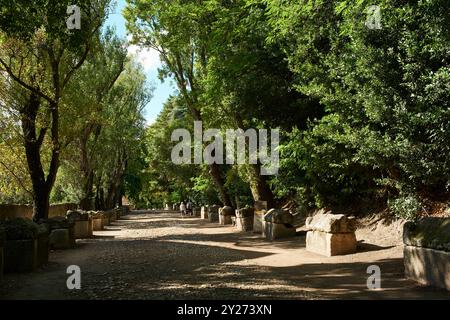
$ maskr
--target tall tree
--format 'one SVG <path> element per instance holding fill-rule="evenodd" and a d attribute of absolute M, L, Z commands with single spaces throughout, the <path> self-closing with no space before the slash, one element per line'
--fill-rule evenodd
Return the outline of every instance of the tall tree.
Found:
<path fill-rule="evenodd" d="M 67 86 L 73 75 L 83 64 L 105 16 L 109 0 L 93 1 L 80 1 L 79 6 L 82 12 L 81 23 L 82 29 L 68 31 L 66 23 L 68 5 L 73 5 L 70 1 L 62 1 L 40 0 L 31 2 L 23 0 L 14 2 L 2 1 L 0 7 L 2 14 L 0 18 L 0 71 L 9 87 L 9 92 L 14 98 L 20 117 L 28 170 L 31 179 L 33 198 L 33 220 L 47 219 L 50 193 L 54 184 L 60 163 L 61 140 L 60 133 L 60 105 Z M 42 145 L 47 137 L 50 141 L 51 158 L 48 168 L 44 169 L 42 162 Z"/>

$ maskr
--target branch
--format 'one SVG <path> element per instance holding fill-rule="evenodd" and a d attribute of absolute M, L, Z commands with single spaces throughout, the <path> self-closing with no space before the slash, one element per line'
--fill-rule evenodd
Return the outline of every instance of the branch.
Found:
<path fill-rule="evenodd" d="M 48 101 L 49 103 L 53 103 L 54 102 L 52 98 L 43 93 L 39 90 L 26 83 L 15 75 L 12 71 L 10 67 L 0 58 L 0 63 L 11 78 L 18 83 L 23 87 L 41 97 Z"/>
<path fill-rule="evenodd" d="M 0 164 L 16 179 L 22 189 L 26 192 L 32 197 L 33 197 L 33 193 L 25 187 L 25 186 L 20 178 L 10 169 L 9 168 L 4 162 L 0 160 Z"/>

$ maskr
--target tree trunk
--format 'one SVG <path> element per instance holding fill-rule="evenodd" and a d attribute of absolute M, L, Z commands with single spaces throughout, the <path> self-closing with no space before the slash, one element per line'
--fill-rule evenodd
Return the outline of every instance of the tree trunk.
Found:
<path fill-rule="evenodd" d="M 221 175 L 220 169 L 218 164 L 214 163 L 210 165 L 209 166 L 211 175 L 215 184 L 218 189 L 220 198 L 223 203 L 224 206 L 232 206 L 231 200 L 229 195 L 226 190 L 224 185 L 224 181 Z"/>
<path fill-rule="evenodd" d="M 267 201 L 268 208 L 274 208 L 275 206 L 274 195 L 267 182 L 267 176 L 261 175 L 260 172 L 261 166 L 259 163 L 254 165 L 250 165 L 251 171 L 252 180 L 250 184 L 253 197 L 255 201 L 261 200 L 262 201 Z"/>
<path fill-rule="evenodd" d="M 29 97 L 27 102 L 21 111 L 21 123 L 24 140 L 24 146 L 26 155 L 28 170 L 31 179 L 33 192 L 33 220 L 45 219 L 48 217 L 49 203 L 49 193 L 46 188 L 45 177 L 41 162 L 40 149 L 44 139 L 47 128 L 42 128 L 38 136 L 36 136 L 36 119 L 40 104 L 40 100 L 33 92 Z"/>

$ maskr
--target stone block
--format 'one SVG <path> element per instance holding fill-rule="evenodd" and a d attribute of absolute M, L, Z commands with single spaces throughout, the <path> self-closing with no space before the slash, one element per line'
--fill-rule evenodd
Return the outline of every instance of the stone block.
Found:
<path fill-rule="evenodd" d="M 409 222 L 405 223 L 403 231 L 403 241 L 405 245 L 412 246 L 421 247 L 438 250 L 450 252 L 450 218 L 427 217 L 415 222 Z"/>
<path fill-rule="evenodd" d="M 243 231 L 252 231 L 253 229 L 253 221 L 254 217 L 252 216 L 248 217 L 236 217 L 236 226 L 238 230 Z"/>
<path fill-rule="evenodd" d="M 92 218 L 93 224 L 93 231 L 100 231 L 104 230 L 103 220 L 102 217 L 101 217 L 97 216 L 99 217 L 94 217 Z"/>
<path fill-rule="evenodd" d="M 428 248 L 418 247 L 406 245 L 404 248 L 404 255 L 405 275 L 406 277 L 422 284 L 443 288 L 450 291 L 450 252 L 447 252 Z"/>
<path fill-rule="evenodd" d="M 201 209 L 201 215 L 200 213 L 201 219 L 208 219 L 208 207 L 206 206 L 202 206 Z"/>
<path fill-rule="evenodd" d="M 261 201 L 259 200 L 254 202 L 254 213 L 253 228 L 253 232 L 258 233 L 262 233 L 263 231 L 263 217 L 264 215 L 267 211 L 267 201 Z"/>
<path fill-rule="evenodd" d="M 294 237 L 296 234 L 296 228 L 293 226 L 289 224 L 281 224 L 265 221 L 263 219 L 262 226 L 263 232 L 262 230 L 263 235 L 266 239 L 271 241 L 284 238 Z"/>
<path fill-rule="evenodd" d="M 232 216 L 228 215 L 226 215 L 220 214 L 219 217 L 219 223 L 222 225 L 232 225 Z"/>
<path fill-rule="evenodd" d="M 329 233 L 321 231 L 308 231 L 306 238 L 306 250 L 326 256 L 330 256 L 350 254 L 355 253 L 357 244 L 356 237 L 354 233 Z"/>
<path fill-rule="evenodd" d="M 264 221 L 271 222 L 277 224 L 292 224 L 293 222 L 293 218 L 292 214 L 289 213 L 289 211 L 282 209 L 270 209 L 264 216 Z"/>
<path fill-rule="evenodd" d="M 4 272 L 29 272 L 35 270 L 38 264 L 37 247 L 38 244 L 36 239 L 28 239 L 26 240 L 8 240 L 5 242 L 4 253 Z"/>
<path fill-rule="evenodd" d="M 72 248 L 74 245 L 74 239 L 71 237 L 69 229 L 55 229 L 50 232 L 49 240 L 49 244 L 51 249 L 65 249 Z"/>
<path fill-rule="evenodd" d="M 209 222 L 219 222 L 219 214 L 216 210 L 216 212 L 208 212 L 208 218 Z"/>
<path fill-rule="evenodd" d="M 91 218 L 86 221 L 75 221 L 74 230 L 74 235 L 75 239 L 81 239 L 90 238 L 92 235 L 93 226 L 92 228 L 93 221 Z"/>
<path fill-rule="evenodd" d="M 356 229 L 356 220 L 352 217 L 348 217 L 342 214 L 320 213 L 306 219 L 306 229 L 314 231 L 320 231 L 328 233 L 353 233 Z"/>

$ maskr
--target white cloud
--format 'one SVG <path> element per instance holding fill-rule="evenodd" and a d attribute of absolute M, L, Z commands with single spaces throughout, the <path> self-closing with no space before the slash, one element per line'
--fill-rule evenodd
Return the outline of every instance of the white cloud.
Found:
<path fill-rule="evenodd" d="M 156 50 L 149 48 L 142 48 L 136 45 L 129 45 L 128 50 L 128 54 L 130 55 L 134 55 L 139 63 L 141 63 L 145 71 L 147 71 L 156 70 L 161 64 L 160 57 L 159 59 L 159 54 Z"/>
<path fill-rule="evenodd" d="M 128 46 L 128 55 L 134 55 L 139 63 L 141 63 L 144 68 L 146 72 L 157 69 L 161 65 L 161 61 L 159 58 L 159 53 L 155 49 L 147 48 L 143 48 L 136 45 L 132 44 Z M 130 42 L 132 38 L 130 34 L 127 37 L 128 42 Z"/>

